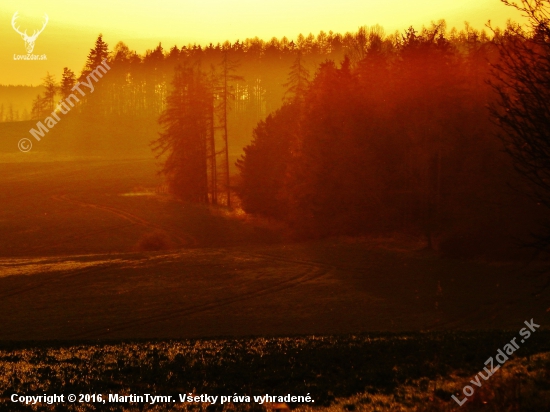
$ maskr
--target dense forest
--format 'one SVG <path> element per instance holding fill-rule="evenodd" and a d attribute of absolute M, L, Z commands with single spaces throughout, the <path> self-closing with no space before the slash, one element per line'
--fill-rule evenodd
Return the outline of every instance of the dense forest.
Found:
<path fill-rule="evenodd" d="M 255 129 L 255 140 L 245 148 L 245 156 L 239 163 L 243 179 L 241 191 L 245 209 L 280 218 L 284 216 L 314 234 L 362 233 L 370 230 L 401 229 L 412 224 L 423 230 L 429 240 L 444 222 L 458 222 L 464 212 L 472 213 L 476 208 L 472 203 L 480 201 L 502 176 L 498 155 L 498 142 L 494 139 L 491 123 L 485 108 L 492 92 L 484 82 L 488 72 L 488 61 L 495 58 L 494 41 L 473 32 L 467 37 L 449 36 L 441 24 L 418 33 L 411 27 L 397 42 L 391 42 L 372 31 L 367 39 L 365 53 L 355 60 L 347 57 L 339 64 L 332 61 L 322 62 L 307 89 L 294 94 L 291 102 L 269 117 Z M 497 224 L 502 215 L 494 203 L 492 212 L 482 218 L 484 225 Z M 290 78 L 297 84 L 298 76 L 296 67 Z"/>
<path fill-rule="evenodd" d="M 34 100 L 32 115 L 35 121 L 50 115 L 59 99 L 68 97 L 76 84 L 107 58 L 111 69 L 55 133 L 50 146 L 80 153 L 140 153 L 151 148 L 163 162 L 163 170 L 172 193 L 186 201 L 231 205 L 234 190 L 238 193 L 240 205 L 247 212 L 287 222 L 299 236 L 314 237 L 330 235 L 402 232 L 424 236 L 429 248 L 453 251 L 461 255 L 508 254 L 509 245 L 528 234 L 543 214 L 541 206 L 518 193 L 531 187 L 518 176 L 497 135 L 499 130 L 488 109 L 499 97 L 491 80 L 513 28 L 479 32 L 468 25 L 462 30 L 448 30 L 443 20 L 417 31 L 413 27 L 387 36 L 381 27 L 362 27 L 356 32 L 343 35 L 330 32 L 298 37 L 297 42 L 274 38 L 267 42 L 257 38 L 203 47 L 196 45 L 166 50 L 160 45 L 141 56 L 120 42 L 111 51 L 100 34 L 79 77 L 66 67 L 59 83 L 48 73 L 44 83 L 45 92 Z M 230 176 L 243 145 L 244 153 L 237 162 L 238 176 Z"/>

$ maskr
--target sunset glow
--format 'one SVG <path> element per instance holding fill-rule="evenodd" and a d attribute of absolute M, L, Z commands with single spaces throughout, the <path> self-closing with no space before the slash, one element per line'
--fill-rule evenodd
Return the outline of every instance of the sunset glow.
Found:
<path fill-rule="evenodd" d="M 81 70 L 84 60 L 98 33 L 102 32 L 110 48 L 122 40 L 139 53 L 154 48 L 160 41 L 166 49 L 175 44 L 179 46 L 196 43 L 205 44 L 257 37 L 268 41 L 273 37 L 294 39 L 300 33 L 317 35 L 321 30 L 343 33 L 357 30 L 359 26 L 380 24 L 387 33 L 404 30 L 412 25 L 416 28 L 444 18 L 449 27 L 463 28 L 465 20 L 478 29 L 482 29 L 489 19 L 496 26 L 503 26 L 508 18 L 520 20 L 520 15 L 497 0 L 467 0 L 459 2 L 448 0 L 421 0 L 414 3 L 406 0 L 368 1 L 345 0 L 336 2 L 331 0 L 312 2 L 285 0 L 259 2 L 250 0 L 229 1 L 201 0 L 142 2 L 99 0 L 93 3 L 83 2 L 76 3 L 63 0 L 22 2 L 15 0 L 6 0 L 0 6 L 0 35 L 3 40 L 0 46 L 0 84 L 39 84 L 45 72 L 59 73 L 65 65 L 76 71 Z M 11 18 L 17 10 L 19 15 L 18 23 L 31 34 L 33 30 L 40 28 L 45 12 L 49 17 L 48 26 L 36 41 L 35 55 L 47 54 L 47 60 L 30 62 L 14 61 L 13 55 L 25 52 L 23 40 L 11 27 Z"/>

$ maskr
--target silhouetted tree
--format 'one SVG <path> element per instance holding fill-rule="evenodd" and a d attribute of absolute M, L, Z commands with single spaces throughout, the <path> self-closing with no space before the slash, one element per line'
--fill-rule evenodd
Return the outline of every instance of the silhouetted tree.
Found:
<path fill-rule="evenodd" d="M 32 104 L 31 115 L 31 119 L 42 119 L 47 115 L 53 112 L 55 107 L 55 98 L 60 87 L 56 84 L 54 76 L 47 73 L 47 76 L 43 80 L 43 85 L 45 89 L 44 93 L 41 95 L 37 95 Z"/>
<path fill-rule="evenodd" d="M 10 103 L 8 107 L 8 112 L 6 120 L 8 122 L 13 122 L 18 120 L 18 111 L 13 108 L 13 104 Z"/>
<path fill-rule="evenodd" d="M 491 85 L 498 95 L 498 99 L 491 107 L 492 116 L 502 131 L 500 137 L 504 143 L 506 152 L 513 158 L 517 170 L 525 177 L 536 185 L 536 196 L 541 203 L 550 208 L 550 34 L 550 4 L 546 1 L 522 0 L 520 4 L 504 0 L 504 3 L 519 10 L 528 18 L 531 30 L 527 31 L 518 25 L 509 23 L 498 44 L 501 60 L 493 66 Z M 550 234 L 541 237 L 541 246 L 547 249 L 550 244 Z"/>
<path fill-rule="evenodd" d="M 66 67 L 63 70 L 61 82 L 59 90 L 62 98 L 65 99 L 74 92 L 72 90 L 76 83 L 76 77 L 74 72 Z"/>
<path fill-rule="evenodd" d="M 153 144 L 153 149 L 158 153 L 157 157 L 165 156 L 162 172 L 167 178 L 171 191 L 178 197 L 184 200 L 194 202 L 208 202 L 207 140 L 209 131 L 209 113 L 212 100 L 206 82 L 202 73 L 193 67 L 177 67 L 172 84 L 173 90 L 167 98 L 167 106 L 159 118 L 159 123 L 163 129 L 158 138 Z"/>
<path fill-rule="evenodd" d="M 45 88 L 44 97 L 46 110 L 50 112 L 50 113 L 54 111 L 55 103 L 55 98 L 58 92 L 59 88 L 55 81 L 55 77 L 47 72 L 47 76 L 43 80 L 43 85 Z"/>
<path fill-rule="evenodd" d="M 47 112 L 46 106 L 46 102 L 42 95 L 38 94 L 35 98 L 32 103 L 31 115 L 31 119 L 34 120 L 38 120 L 44 118 Z"/>
<path fill-rule="evenodd" d="M 302 52 L 298 51 L 294 62 L 291 67 L 287 82 L 283 85 L 286 89 L 285 95 L 285 99 L 290 102 L 295 101 L 302 102 L 309 84 L 309 72 L 305 66 L 303 60 Z"/>
<path fill-rule="evenodd" d="M 104 61 L 102 60 L 108 59 L 109 55 L 108 45 L 103 40 L 102 34 L 99 34 L 94 46 L 90 51 L 87 58 L 85 65 L 79 78 L 79 81 L 82 81 Z"/>

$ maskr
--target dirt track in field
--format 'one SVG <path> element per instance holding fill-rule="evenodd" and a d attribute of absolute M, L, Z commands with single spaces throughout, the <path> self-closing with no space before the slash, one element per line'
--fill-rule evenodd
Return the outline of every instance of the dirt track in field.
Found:
<path fill-rule="evenodd" d="M 418 273 L 418 268 L 402 271 L 392 278 L 378 266 L 338 265 L 327 258 L 323 261 L 304 259 L 307 249 L 330 248 L 326 245 L 295 245 L 292 249 L 274 247 L 246 250 L 234 248 L 181 250 L 168 253 L 130 254 L 52 258 L 41 261 L 21 259 L 0 262 L 0 270 L 11 269 L 13 274 L 0 278 L 0 339 L 174 338 L 208 336 L 282 335 L 308 333 L 350 333 L 377 330 L 399 331 L 444 329 L 515 328 L 528 318 L 546 319 L 547 291 L 535 298 L 536 282 L 526 283 L 524 278 L 501 282 L 491 297 L 491 283 L 478 283 L 479 295 L 473 296 L 465 289 L 453 288 L 452 280 L 436 280 L 437 272 L 417 280 L 417 288 L 403 282 L 408 275 L 410 283 Z M 373 260 L 381 259 L 372 250 Z"/>

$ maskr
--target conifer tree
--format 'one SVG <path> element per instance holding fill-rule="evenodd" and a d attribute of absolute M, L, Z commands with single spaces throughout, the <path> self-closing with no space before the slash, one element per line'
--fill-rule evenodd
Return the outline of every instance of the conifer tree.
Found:
<path fill-rule="evenodd" d="M 99 66 L 103 61 L 109 57 L 109 52 L 107 43 L 104 42 L 102 34 L 100 34 L 96 40 L 94 48 L 90 50 L 83 70 L 79 78 L 79 82 L 85 80 L 87 76 Z"/>
<path fill-rule="evenodd" d="M 301 51 L 298 51 L 293 64 L 290 69 L 287 83 L 283 85 L 286 89 L 285 96 L 285 100 L 289 102 L 297 101 L 302 102 L 309 83 L 309 72 L 304 64 L 303 57 Z"/>
<path fill-rule="evenodd" d="M 55 98 L 57 94 L 58 90 L 58 86 L 55 81 L 55 77 L 47 72 L 47 76 L 43 79 L 44 83 L 43 84 L 45 88 L 44 96 L 45 102 L 45 109 L 50 113 L 54 111 L 55 103 Z"/>
<path fill-rule="evenodd" d="M 211 96 L 203 75 L 195 68 L 177 66 L 172 84 L 173 90 L 167 99 L 167 106 L 159 118 L 159 123 L 163 130 L 159 133 L 159 137 L 153 144 L 153 150 L 158 152 L 157 158 L 165 156 L 162 172 L 167 178 L 170 189 L 176 196 L 183 200 L 194 202 L 204 203 L 208 201 L 207 141 L 209 130 L 209 108 L 211 104 Z"/>
<path fill-rule="evenodd" d="M 65 67 L 63 70 L 62 78 L 60 86 L 60 93 L 62 98 L 65 99 L 71 94 L 73 93 L 72 89 L 76 83 L 76 77 L 73 71 Z"/>
<path fill-rule="evenodd" d="M 41 95 L 37 95 L 32 104 L 31 114 L 31 118 L 36 120 L 44 118 L 48 114 L 53 113 L 55 106 L 55 98 L 58 92 L 59 88 L 55 81 L 54 76 L 47 73 L 47 76 L 43 80 L 43 85 L 45 89 L 44 93 Z"/>

